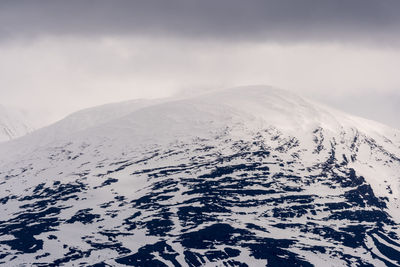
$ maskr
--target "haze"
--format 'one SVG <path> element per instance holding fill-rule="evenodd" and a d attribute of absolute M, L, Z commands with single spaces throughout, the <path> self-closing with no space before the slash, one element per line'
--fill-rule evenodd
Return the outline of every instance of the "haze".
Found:
<path fill-rule="evenodd" d="M 254 84 L 265 84 L 294 91 L 354 114 L 379 121 L 400 129 L 400 120 L 396 117 L 400 110 L 400 49 L 398 32 L 400 27 L 400 3 L 396 1 L 314 1 L 310 0 L 290 1 L 241 1 L 237 0 L 201 1 L 188 0 L 154 1 L 1 1 L 0 9 L 0 104 L 22 108 L 41 117 L 41 125 L 55 121 L 77 110 L 96 105 L 136 98 L 157 98 L 212 89 Z"/>

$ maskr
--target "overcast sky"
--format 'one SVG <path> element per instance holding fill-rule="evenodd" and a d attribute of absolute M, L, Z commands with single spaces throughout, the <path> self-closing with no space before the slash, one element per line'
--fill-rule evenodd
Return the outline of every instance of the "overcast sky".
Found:
<path fill-rule="evenodd" d="M 36 114 L 42 114 L 45 122 L 53 121 L 79 109 L 105 103 L 136 98 L 154 98 L 195 91 L 243 85 L 258 84 L 272 85 L 312 97 L 341 109 L 400 128 L 400 120 L 397 115 L 400 111 L 400 1 L 394 0 L 324 0 L 162 0 L 128 1 L 90 0 L 68 1 L 46 0 L 1 0 L 0 5 L 0 104 L 24 108 Z"/>

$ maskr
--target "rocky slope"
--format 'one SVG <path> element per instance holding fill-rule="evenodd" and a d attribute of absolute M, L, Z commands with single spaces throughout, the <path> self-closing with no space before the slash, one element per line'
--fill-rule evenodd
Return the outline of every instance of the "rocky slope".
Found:
<path fill-rule="evenodd" d="M 0 145 L 0 263 L 15 265 L 22 264 L 44 266 L 68 265 L 101 266 L 347 266 L 400 266 L 400 243 L 399 238 L 400 132 L 377 123 L 354 117 L 311 102 L 287 92 L 267 87 L 240 87 L 185 99 L 126 103 L 130 110 L 121 113 L 121 105 L 106 106 L 80 113 L 26 137 Z M 98 121 L 114 111 L 116 115 Z"/>

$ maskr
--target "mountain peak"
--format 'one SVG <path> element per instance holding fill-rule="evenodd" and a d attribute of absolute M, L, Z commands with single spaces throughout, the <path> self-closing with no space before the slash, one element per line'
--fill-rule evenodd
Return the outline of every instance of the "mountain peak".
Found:
<path fill-rule="evenodd" d="M 0 264 L 23 265 L 70 265 L 197 266 L 244 266 L 248 265 L 297 266 L 399 265 L 400 241 L 400 136 L 396 130 L 325 107 L 286 91 L 260 86 L 252 86 L 221 90 L 184 98 L 117 103 L 78 112 L 57 123 L 22 138 L 0 145 L 0 200 L 1 205 L 0 246 L 5 248 L 0 260 Z"/>

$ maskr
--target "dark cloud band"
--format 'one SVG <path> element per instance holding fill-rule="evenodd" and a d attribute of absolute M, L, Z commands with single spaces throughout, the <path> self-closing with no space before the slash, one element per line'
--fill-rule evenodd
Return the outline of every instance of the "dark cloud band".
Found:
<path fill-rule="evenodd" d="M 400 25 L 400 1 L 394 0 L 324 0 L 179 0 L 78 0 L 61 1 L 55 0 L 34 0 L 16 1 L 2 0 L 0 4 L 0 38 L 33 37 L 45 35 L 62 35 L 95 36 L 112 35 L 159 36 L 193 38 L 209 38 L 213 39 L 254 41 L 261 40 L 284 41 L 295 41 L 370 40 L 376 42 L 397 42 Z"/>

